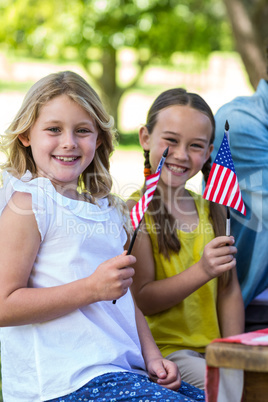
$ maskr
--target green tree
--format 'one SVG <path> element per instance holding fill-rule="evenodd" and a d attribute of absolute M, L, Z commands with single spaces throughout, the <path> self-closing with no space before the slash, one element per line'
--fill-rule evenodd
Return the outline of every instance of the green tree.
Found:
<path fill-rule="evenodd" d="M 75 60 L 79 61 L 101 92 L 111 114 L 117 119 L 117 111 L 120 99 L 124 92 L 134 86 L 141 76 L 145 68 L 149 63 L 162 61 L 169 62 L 171 55 L 175 52 L 193 51 L 200 55 L 206 56 L 212 51 L 228 47 L 230 50 L 230 29 L 224 17 L 224 7 L 221 0 L 186 0 L 178 2 L 177 0 L 71 0 L 0 0 L 0 43 L 15 50 L 25 52 L 33 57 Z M 118 52 L 125 47 L 130 47 L 135 50 L 135 75 L 126 83 L 122 84 L 120 80 L 120 67 L 118 61 Z"/>

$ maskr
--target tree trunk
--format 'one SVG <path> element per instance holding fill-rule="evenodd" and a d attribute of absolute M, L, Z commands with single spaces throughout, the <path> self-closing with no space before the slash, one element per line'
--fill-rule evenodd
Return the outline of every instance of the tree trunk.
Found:
<path fill-rule="evenodd" d="M 257 86 L 260 79 L 266 77 L 265 49 L 262 49 L 261 41 L 257 38 L 259 37 L 243 3 L 241 0 L 224 0 L 228 15 L 231 22 L 237 50 L 240 54 L 248 74 L 252 86 L 256 89 Z"/>
<path fill-rule="evenodd" d="M 118 87 L 116 80 L 117 70 L 116 50 L 111 47 L 104 49 L 102 57 L 102 66 L 103 70 L 102 75 L 98 83 L 101 89 L 102 95 L 102 99 L 108 111 L 113 117 L 115 121 L 115 126 L 117 129 L 118 123 L 118 108 L 121 97 L 124 92 L 124 89 Z"/>

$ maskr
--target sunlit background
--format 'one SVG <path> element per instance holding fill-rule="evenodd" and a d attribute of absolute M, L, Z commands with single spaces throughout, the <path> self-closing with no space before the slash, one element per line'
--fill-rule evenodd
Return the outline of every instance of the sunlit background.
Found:
<path fill-rule="evenodd" d="M 143 183 L 143 158 L 137 135 L 140 126 L 145 122 L 148 109 L 156 96 L 161 92 L 172 87 L 183 87 L 190 91 L 199 93 L 209 104 L 214 112 L 222 105 L 239 95 L 251 95 L 265 69 L 264 41 L 267 36 L 268 5 L 261 1 L 249 2 L 245 0 L 183 0 L 87 0 L 83 1 L 53 0 L 0 0 L 0 132 L 3 133 L 14 116 L 26 92 L 35 81 L 52 72 L 70 69 L 85 77 L 101 96 L 110 114 L 114 116 L 119 135 L 119 141 L 111 160 L 111 170 L 114 180 L 113 190 L 125 198 Z M 195 191 L 200 191 L 200 176 L 190 184 Z"/>
<path fill-rule="evenodd" d="M 126 198 L 143 183 L 143 155 L 138 143 L 137 134 L 140 126 L 145 123 L 147 112 L 153 100 L 161 91 L 174 87 L 183 87 L 190 91 L 197 92 L 208 102 L 214 113 L 223 104 L 231 100 L 237 95 L 249 95 L 254 91 L 249 82 L 244 67 L 238 54 L 214 52 L 210 54 L 207 60 L 201 61 L 203 68 L 198 67 L 198 72 L 193 71 L 194 60 L 186 56 L 177 54 L 175 60 L 179 67 L 181 63 L 185 66 L 183 71 L 173 65 L 168 67 L 157 65 L 148 66 L 140 82 L 141 87 L 133 88 L 123 95 L 118 110 L 118 132 L 131 136 L 131 145 L 120 146 L 120 140 L 111 160 L 111 168 L 114 184 L 113 191 Z M 15 115 L 27 90 L 35 81 L 52 72 L 70 69 L 89 79 L 83 68 L 78 63 L 54 64 L 48 61 L 32 60 L 12 60 L 4 53 L 0 54 L 0 82 L 6 83 L 6 89 L 4 83 L 0 95 L 0 132 L 3 133 Z M 133 76 L 135 67 L 133 65 L 133 50 L 125 49 L 120 52 L 119 58 L 120 62 L 120 80 L 124 82 Z M 201 174 L 190 183 L 191 188 L 196 191 L 200 191 Z M 7 83 L 16 83 L 8 87 Z M 136 134 L 136 139 L 132 134 Z"/>
<path fill-rule="evenodd" d="M 4 133 L 19 107 L 26 92 L 35 81 L 50 73 L 70 69 L 84 76 L 100 95 L 110 114 L 114 116 L 119 135 L 119 139 L 111 160 L 111 170 L 114 181 L 113 191 L 126 198 L 143 183 L 143 154 L 138 142 L 138 129 L 145 122 L 147 111 L 155 97 L 165 90 L 174 87 L 182 87 L 199 94 L 208 102 L 214 113 L 222 105 L 237 96 L 252 94 L 261 78 L 267 78 L 265 48 L 268 36 L 268 2 L 262 0 L 250 1 L 244 0 L 128 0 L 0 0 L 0 134 Z M 192 189 L 200 191 L 200 175 L 189 183 Z M 233 131 L 230 126 L 230 138 Z"/>

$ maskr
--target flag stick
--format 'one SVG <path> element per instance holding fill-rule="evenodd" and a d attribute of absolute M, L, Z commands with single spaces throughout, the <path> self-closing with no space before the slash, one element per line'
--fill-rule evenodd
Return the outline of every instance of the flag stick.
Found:
<path fill-rule="evenodd" d="M 135 240 L 137 236 L 140 224 L 143 218 L 145 212 L 148 206 L 148 203 L 147 206 L 145 210 L 144 209 L 143 214 L 135 230 L 131 240 L 129 246 L 127 253 L 128 256 L 131 253 Z M 168 146 L 164 151 L 155 173 L 159 172 L 159 170 L 161 175 L 161 173 L 162 167 L 168 154 L 169 148 Z M 113 300 L 113 304 L 116 304 L 116 300 Z"/>
<path fill-rule="evenodd" d="M 226 236 L 230 236 L 231 232 L 230 227 L 230 207 L 228 206 L 226 207 L 227 211 L 226 226 Z M 226 120 L 225 127 L 225 133 L 229 144 L 230 146 L 229 133 L 229 125 L 228 120 Z"/>
<path fill-rule="evenodd" d="M 135 230 L 130 243 L 127 253 L 128 256 L 131 252 L 136 238 L 139 228 L 140 224 Z"/>
<path fill-rule="evenodd" d="M 138 231 L 140 224 L 142 220 L 143 216 L 142 217 L 138 225 L 135 230 L 129 246 L 127 254 L 128 255 L 130 254 L 134 244 Z M 164 152 L 156 170 L 156 172 L 157 172 L 162 169 L 162 165 L 163 165 L 168 154 L 169 148 L 170 147 L 167 147 Z"/>
<path fill-rule="evenodd" d="M 130 243 L 128 248 L 127 255 L 130 255 L 131 252 L 136 238 L 139 228 L 140 224 L 139 224 L 137 228 L 135 230 Z M 116 304 L 116 300 L 113 300 L 113 304 Z"/>
<path fill-rule="evenodd" d="M 227 208 L 227 212 L 226 225 L 226 236 L 230 236 L 231 235 L 230 228 L 230 208 L 229 206 L 225 207 Z"/>

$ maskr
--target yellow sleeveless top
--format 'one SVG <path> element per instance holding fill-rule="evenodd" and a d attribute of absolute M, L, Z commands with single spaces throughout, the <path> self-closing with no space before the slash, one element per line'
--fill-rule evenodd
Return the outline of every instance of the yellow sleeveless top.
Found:
<path fill-rule="evenodd" d="M 181 302 L 175 306 L 163 312 L 146 317 L 148 323 L 153 336 L 164 357 L 171 353 L 181 349 L 190 349 L 201 353 L 205 352 L 205 348 L 212 340 L 221 337 L 217 315 L 217 277 L 204 285 Z M 154 229 L 154 221 L 147 212 L 144 217 L 147 230 L 151 240 L 155 265 L 155 279 L 159 280 L 176 275 L 185 270 L 199 261 L 202 255 L 205 245 L 215 237 L 214 231 L 211 223 L 209 219 L 209 203 L 200 195 L 190 192 L 195 201 L 199 217 L 199 224 L 190 232 L 185 232 L 181 230 L 177 230 L 181 245 L 181 249 L 178 253 L 170 252 L 170 260 L 166 259 L 158 250 L 157 236 Z M 137 202 L 140 197 L 140 191 L 137 191 L 129 197 Z"/>

